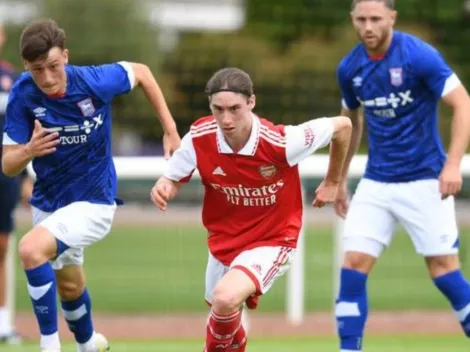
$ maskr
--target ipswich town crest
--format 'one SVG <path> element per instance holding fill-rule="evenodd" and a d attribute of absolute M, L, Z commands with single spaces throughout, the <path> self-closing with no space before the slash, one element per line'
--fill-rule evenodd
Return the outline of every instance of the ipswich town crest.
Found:
<path fill-rule="evenodd" d="M 96 110 L 92 102 L 91 98 L 88 98 L 84 100 L 79 102 L 78 105 L 84 117 L 91 117 L 95 112 Z"/>
<path fill-rule="evenodd" d="M 391 84 L 394 86 L 399 86 L 403 84 L 403 72 L 402 68 L 390 68 L 389 73 L 390 71 L 390 73 Z"/>

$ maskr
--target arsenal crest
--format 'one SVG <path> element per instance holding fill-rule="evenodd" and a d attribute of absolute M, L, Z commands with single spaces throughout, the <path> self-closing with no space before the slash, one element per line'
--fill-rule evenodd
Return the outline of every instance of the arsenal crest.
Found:
<path fill-rule="evenodd" d="M 402 68 L 390 68 L 389 73 L 390 71 L 390 73 L 391 84 L 394 86 L 399 86 L 403 84 L 403 72 Z"/>
<path fill-rule="evenodd" d="M 262 177 L 269 179 L 273 178 L 277 172 L 277 170 L 275 166 L 273 165 L 264 165 L 259 168 L 259 171 Z"/>

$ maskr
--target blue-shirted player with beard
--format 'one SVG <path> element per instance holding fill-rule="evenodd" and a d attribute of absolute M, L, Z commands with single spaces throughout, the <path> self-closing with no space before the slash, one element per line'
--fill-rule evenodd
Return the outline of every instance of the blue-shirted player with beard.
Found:
<path fill-rule="evenodd" d="M 165 132 L 164 145 L 167 157 L 179 146 L 180 139 L 173 119 L 167 107 L 161 91 L 148 67 L 142 64 L 124 62 L 93 66 L 68 66 L 68 52 L 65 48 L 65 33 L 52 19 L 32 22 L 24 31 L 20 43 L 21 56 L 27 70 L 14 85 L 7 105 L 2 164 L 5 174 L 12 176 L 19 174 L 31 160 L 37 177 L 31 201 L 34 227 L 19 242 L 19 255 L 27 278 L 28 288 L 41 333 L 41 351 L 57 352 L 61 349 L 57 326 L 56 292 L 60 297 L 64 316 L 77 342 L 79 352 L 96 352 L 108 350 L 109 346 L 103 335 L 94 332 L 91 314 L 91 301 L 87 290 L 82 266 L 84 248 L 102 239 L 110 230 L 116 207 L 116 174 L 112 158 L 111 143 L 111 120 L 110 103 L 115 96 L 129 92 L 136 86 L 140 86 L 158 114 Z"/>
<path fill-rule="evenodd" d="M 409 34 L 392 30 L 397 16 L 393 0 L 354 0 L 352 6 L 351 18 L 361 42 L 341 62 L 338 69 L 338 77 L 343 99 L 342 115 L 349 116 L 353 122 L 353 131 L 348 157 L 335 207 L 338 214 L 346 218 L 342 245 L 345 252 L 340 278 L 340 287 L 336 308 L 336 315 L 341 352 L 362 351 L 362 339 L 368 312 L 366 284 L 368 276 L 381 252 L 391 241 L 396 224 L 400 223 L 408 232 L 418 253 L 423 256 L 435 285 L 449 301 L 466 335 L 470 337 L 470 287 L 460 270 L 458 255 L 458 236 L 453 196 L 460 191 L 462 184 L 460 165 L 468 144 L 470 133 L 470 100 L 466 89 L 438 51 L 422 40 Z M 357 189 L 349 207 L 346 182 L 348 166 L 359 144 L 362 131 L 362 115 L 361 106 L 367 125 L 369 151 L 366 172 Z M 438 105 L 441 100 L 453 109 L 451 140 L 447 155 L 441 143 L 438 127 Z"/>

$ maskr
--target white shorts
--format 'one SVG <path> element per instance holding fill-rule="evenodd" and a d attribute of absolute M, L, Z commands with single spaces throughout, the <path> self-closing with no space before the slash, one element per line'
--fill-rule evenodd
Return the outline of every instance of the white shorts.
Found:
<path fill-rule="evenodd" d="M 55 238 L 66 244 L 69 248 L 51 262 L 54 269 L 59 270 L 68 265 L 83 265 L 84 257 L 84 249 L 94 243 L 99 241 L 105 237 L 110 231 L 116 208 L 116 205 L 111 205 L 97 204 L 86 202 L 76 202 L 70 204 L 51 213 L 44 212 L 34 207 L 32 208 L 33 226 L 39 225 L 43 226 L 54 235 Z"/>
<path fill-rule="evenodd" d="M 206 286 L 205 299 L 207 303 L 212 304 L 213 298 L 213 292 L 218 281 L 231 269 L 236 268 L 244 271 L 253 281 L 257 289 L 257 291 L 254 296 L 258 296 L 266 293 L 277 279 L 286 273 L 290 266 L 296 252 L 294 248 L 276 246 L 274 247 L 260 247 L 245 251 L 239 254 L 233 261 L 230 266 L 226 266 L 215 258 L 209 253 L 208 262 L 206 272 Z"/>
<path fill-rule="evenodd" d="M 378 257 L 382 249 L 390 244 L 397 223 L 401 224 L 410 236 L 417 253 L 426 256 L 448 255 L 458 253 L 458 233 L 453 196 L 442 201 L 437 180 L 422 180 L 404 183 L 383 183 L 365 179 L 361 179 L 350 205 L 345 222 L 343 241 L 343 251 L 358 251 Z M 383 245 L 379 250 L 376 244 L 377 242 Z"/>

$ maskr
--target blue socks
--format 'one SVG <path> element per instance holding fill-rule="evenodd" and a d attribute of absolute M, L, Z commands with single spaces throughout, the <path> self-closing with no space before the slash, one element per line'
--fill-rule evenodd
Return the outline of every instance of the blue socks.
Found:
<path fill-rule="evenodd" d="M 340 339 L 340 350 L 349 352 L 362 350 L 362 342 L 365 325 L 368 314 L 368 306 L 366 285 L 368 276 L 367 275 L 355 270 L 342 268 L 340 278 L 340 289 L 339 296 L 336 303 L 336 312 L 337 328 Z"/>
<path fill-rule="evenodd" d="M 41 335 L 52 335 L 58 331 L 57 303 L 56 298 L 56 281 L 54 272 L 50 263 L 48 262 L 36 268 L 25 270 L 28 283 L 28 291 L 31 298 L 39 326 Z"/>
<path fill-rule="evenodd" d="M 344 268 L 341 271 L 339 296 L 336 303 L 336 310 L 337 328 L 340 339 L 340 350 L 345 352 L 362 351 L 362 342 L 365 325 L 368 313 L 367 293 L 366 286 L 368 276 L 358 271 Z M 438 277 L 433 280 L 436 286 L 450 302 L 463 329 L 466 335 L 470 338 L 470 284 L 463 276 L 460 270 L 455 271 Z"/>
<path fill-rule="evenodd" d="M 75 335 L 75 339 L 78 343 L 83 344 L 90 340 L 94 331 L 91 314 L 91 299 L 86 288 L 80 297 L 73 301 L 61 301 L 64 315 L 70 330 Z"/>
<path fill-rule="evenodd" d="M 433 280 L 438 289 L 443 293 L 445 297 L 449 300 L 466 335 L 470 338 L 470 285 L 463 276 L 460 270 L 457 270 L 438 277 Z"/>
<path fill-rule="evenodd" d="M 31 298 L 41 334 L 47 340 L 49 335 L 57 335 L 49 337 L 53 343 L 58 343 L 58 329 L 57 301 L 56 294 L 57 295 L 55 274 L 50 263 L 48 262 L 38 267 L 31 269 L 25 271 L 28 283 L 28 291 Z M 88 342 L 93 335 L 94 331 L 91 315 L 91 300 L 86 288 L 81 296 L 73 301 L 62 301 L 62 307 L 65 318 L 71 331 L 74 333 L 76 341 L 81 344 Z"/>

